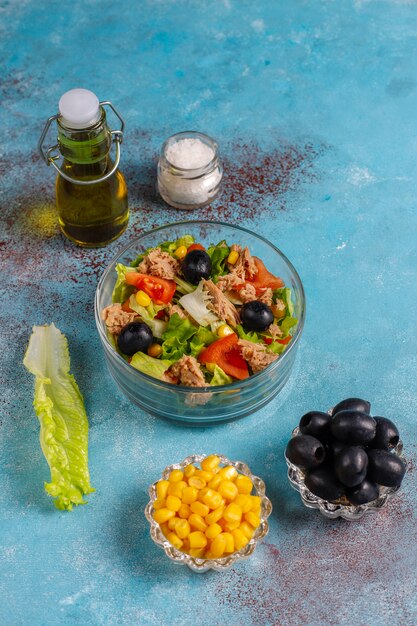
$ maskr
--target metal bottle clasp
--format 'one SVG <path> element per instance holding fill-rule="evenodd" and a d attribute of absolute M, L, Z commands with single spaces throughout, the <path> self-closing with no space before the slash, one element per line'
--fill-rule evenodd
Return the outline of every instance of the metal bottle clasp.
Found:
<path fill-rule="evenodd" d="M 59 118 L 59 113 L 48 118 L 38 143 L 38 149 L 43 159 L 49 167 L 51 164 L 63 178 L 69 182 L 79 185 L 87 185 L 96 184 L 104 181 L 113 175 L 119 166 L 120 158 L 120 144 L 122 143 L 125 124 L 123 119 L 113 104 L 109 101 L 103 101 L 98 104 L 101 106 L 109 106 L 120 121 L 121 125 L 119 130 L 114 130 L 110 131 L 115 145 L 116 153 L 114 165 L 109 172 L 97 179 L 85 181 L 75 179 L 65 173 L 56 163 L 62 157 L 58 154 L 54 154 L 59 148 L 58 143 L 50 147 L 45 151 L 44 146 L 44 142 L 51 123 Z"/>

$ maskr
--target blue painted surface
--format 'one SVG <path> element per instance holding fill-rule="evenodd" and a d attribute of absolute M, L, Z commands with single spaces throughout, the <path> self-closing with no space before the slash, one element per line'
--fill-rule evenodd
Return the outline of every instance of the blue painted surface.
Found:
<path fill-rule="evenodd" d="M 2 268 L 1 352 L 0 623 L 5 624 L 323 624 L 412 624 L 416 622 L 416 424 L 416 173 L 416 2 L 408 1 L 302 2 L 177 1 L 36 3 L 0 1 L 1 100 L 0 119 L 3 136 L 0 149 L 2 223 L 0 249 Z M 308 317 L 295 373 L 283 394 L 261 412 L 236 423 L 200 430 L 179 427 L 153 419 L 129 404 L 115 388 L 105 368 L 93 318 L 93 297 L 97 280 L 110 258 L 134 235 L 157 224 L 184 218 L 184 214 L 165 208 L 154 192 L 156 154 L 166 136 L 189 127 L 217 136 L 230 175 L 223 194 L 210 209 L 193 212 L 192 217 L 216 217 L 248 226 L 270 238 L 287 254 L 300 272 L 308 296 Z M 247 462 L 255 473 L 263 477 L 274 505 L 270 533 L 251 559 L 226 573 L 199 576 L 171 563 L 151 541 L 143 514 L 148 487 L 166 465 L 194 452 L 217 451 Z M 401 492 L 381 513 L 356 523 L 330 522 L 303 507 L 287 482 L 283 453 L 285 442 L 301 414 L 312 408 L 325 409 L 347 395 L 362 395 L 372 400 L 375 412 L 398 421 L 410 467 Z M 112 99 L 126 118 L 127 131 L 122 168 L 128 179 L 132 215 L 129 229 L 121 239 L 102 251 L 82 251 L 60 237 L 53 212 L 53 176 L 36 155 L 36 143 L 45 118 L 55 112 L 60 94 L 76 85 L 92 88 L 101 99 Z M 49 472 L 38 444 L 38 424 L 31 406 L 33 381 L 20 365 L 32 324 L 54 321 L 69 338 L 73 371 L 83 392 L 90 420 L 90 466 L 95 492 L 87 505 L 69 513 L 57 512 L 42 489 Z"/>

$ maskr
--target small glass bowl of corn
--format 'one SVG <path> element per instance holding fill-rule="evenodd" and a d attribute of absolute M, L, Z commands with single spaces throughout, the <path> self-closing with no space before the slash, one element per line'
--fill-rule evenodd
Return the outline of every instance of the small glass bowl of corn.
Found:
<path fill-rule="evenodd" d="M 272 504 L 265 494 L 265 483 L 258 477 L 253 475 L 247 465 L 239 461 L 232 461 L 222 455 L 191 455 L 179 463 L 166 467 L 161 478 L 149 488 L 150 501 L 145 508 L 145 515 L 150 524 L 150 535 L 154 542 L 164 550 L 166 555 L 176 563 L 186 565 L 195 572 L 201 573 L 210 569 L 221 571 L 248 557 L 254 552 L 256 545 L 268 532 L 268 518 L 272 510 Z"/>

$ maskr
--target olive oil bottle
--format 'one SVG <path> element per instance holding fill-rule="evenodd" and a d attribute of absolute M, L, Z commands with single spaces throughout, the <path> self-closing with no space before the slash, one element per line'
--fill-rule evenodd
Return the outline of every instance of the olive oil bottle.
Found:
<path fill-rule="evenodd" d="M 118 168 L 120 156 L 120 146 L 123 136 L 124 121 L 109 102 L 100 103 L 93 92 L 82 89 L 73 89 L 62 96 L 59 103 L 59 114 L 50 118 L 39 143 L 41 154 L 48 164 L 52 164 L 58 171 L 56 182 L 56 201 L 59 224 L 64 235 L 77 244 L 86 247 L 96 247 L 103 246 L 120 236 L 127 227 L 129 215 L 126 183 L 123 175 Z M 58 130 L 58 144 L 43 152 L 43 142 L 50 124 L 56 118 Z M 121 120 L 121 130 L 111 131 L 108 126 L 104 107 L 107 103 Z M 116 158 L 114 163 L 111 157 L 112 137 L 116 146 Z M 60 169 L 56 164 L 59 156 L 53 153 L 58 148 L 63 160 Z"/>

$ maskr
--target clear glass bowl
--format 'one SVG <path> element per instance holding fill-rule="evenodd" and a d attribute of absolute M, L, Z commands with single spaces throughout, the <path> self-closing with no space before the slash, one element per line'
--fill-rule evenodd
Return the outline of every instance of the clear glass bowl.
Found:
<path fill-rule="evenodd" d="M 160 227 L 142 235 L 130 243 L 110 264 L 100 279 L 95 296 L 95 319 L 108 368 L 112 376 L 126 397 L 150 414 L 196 425 L 205 425 L 242 417 L 255 412 L 272 400 L 284 387 L 292 370 L 304 324 L 305 314 L 305 298 L 303 286 L 296 270 L 281 251 L 262 237 L 246 229 L 218 222 L 202 221 L 186 221 Z M 119 263 L 127 264 L 139 254 L 165 240 L 174 240 L 186 234 L 192 234 L 198 242 L 207 245 L 224 240 L 244 246 L 248 245 L 252 254 L 261 258 L 269 270 L 282 278 L 287 286 L 291 288 L 295 315 L 298 320 L 292 340 L 284 353 L 264 370 L 244 380 L 229 385 L 199 388 L 175 385 L 161 381 L 140 372 L 128 364 L 115 350 L 109 341 L 104 323 L 99 314 L 111 301 L 111 296 L 116 278 L 115 266 Z"/>
<path fill-rule="evenodd" d="M 272 504 L 265 494 L 265 483 L 258 477 L 253 475 L 247 465 L 240 461 L 232 461 L 218 453 L 221 464 L 234 466 L 239 473 L 246 475 L 252 480 L 256 495 L 261 497 L 261 522 L 254 535 L 247 545 L 240 550 L 220 559 L 209 559 L 195 558 L 179 550 L 172 545 L 163 534 L 158 523 L 153 518 L 153 503 L 157 499 L 156 490 L 156 481 L 149 489 L 150 500 L 145 509 L 145 515 L 150 524 L 150 534 L 153 541 L 164 550 L 165 554 L 174 562 L 178 564 L 186 565 L 195 572 L 202 573 L 211 570 L 222 571 L 230 567 L 240 560 L 247 559 L 254 551 L 258 542 L 267 535 L 269 528 L 267 520 L 272 511 Z M 200 463 L 207 455 L 191 455 L 181 462 L 166 467 L 160 479 L 168 479 L 170 472 L 174 469 L 182 469 L 191 464 Z"/>
<path fill-rule="evenodd" d="M 349 504 L 347 500 L 331 502 L 322 499 L 312 493 L 305 485 L 305 477 L 303 471 L 289 461 L 285 454 L 286 461 L 288 468 L 288 478 L 292 487 L 300 493 L 302 501 L 306 507 L 318 509 L 322 515 L 330 519 L 335 519 L 339 517 L 349 521 L 354 521 L 359 519 L 367 513 L 377 512 L 384 507 L 391 496 L 398 491 L 400 487 L 388 487 L 380 486 L 380 496 L 374 501 L 357 506 Z M 396 454 L 405 461 L 404 456 L 402 453 L 403 445 L 400 439 L 397 445 L 392 452 Z M 299 426 L 292 431 L 292 438 L 299 434 Z"/>

